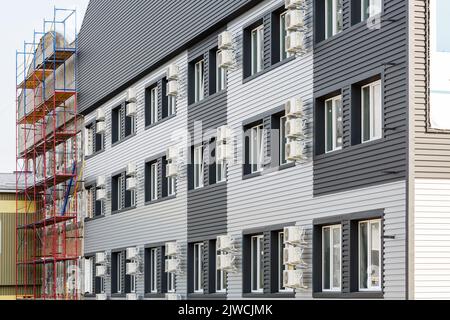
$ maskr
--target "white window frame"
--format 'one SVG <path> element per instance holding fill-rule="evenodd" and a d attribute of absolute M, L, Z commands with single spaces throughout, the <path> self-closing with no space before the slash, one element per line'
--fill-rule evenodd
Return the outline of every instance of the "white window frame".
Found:
<path fill-rule="evenodd" d="M 227 181 L 227 165 L 225 160 L 220 161 L 222 162 L 216 163 L 216 182 L 218 183 Z"/>
<path fill-rule="evenodd" d="M 340 292 L 342 289 L 342 227 L 339 223 L 339 225 L 335 225 L 327 226 L 322 227 L 322 236 L 321 234 L 322 240 L 322 292 Z M 333 283 L 333 276 L 335 271 L 334 268 L 334 260 L 333 251 L 334 247 L 333 236 L 333 230 L 339 230 L 339 241 L 340 239 L 339 248 L 339 283 L 339 287 L 335 287 Z M 328 258 L 330 262 L 330 267 L 329 274 L 330 278 L 329 280 L 330 284 L 330 288 L 328 289 L 324 287 L 325 279 L 325 263 L 324 265 L 325 257 L 325 230 L 329 228 L 330 236 L 330 241 L 329 245 L 330 249 L 329 257 Z"/>
<path fill-rule="evenodd" d="M 171 272 L 167 273 L 167 292 L 170 293 L 175 293 L 176 291 L 176 283 L 175 279 L 176 275 L 173 273 L 169 273 Z M 171 259 L 173 258 L 169 258 L 167 259 Z"/>
<path fill-rule="evenodd" d="M 202 243 L 195 243 L 194 246 L 193 255 L 194 269 L 193 267 L 194 289 L 194 293 L 203 293 L 203 260 L 203 256 L 204 244 Z"/>
<path fill-rule="evenodd" d="M 94 274 L 93 270 L 94 266 L 94 258 L 92 257 L 85 257 L 84 262 L 84 294 L 94 294 L 94 287 L 93 283 L 94 279 L 93 278 Z M 1 226 L 1 220 L 0 222 L 0 228 Z M 1 232 L 1 227 L 0 230 Z"/>
<path fill-rule="evenodd" d="M 150 90 L 150 123 L 151 125 L 156 123 L 158 122 L 159 104 L 159 99 L 158 86 L 156 86 Z"/>
<path fill-rule="evenodd" d="M 120 174 L 117 178 L 117 197 L 118 195 L 117 204 L 117 210 L 120 210 L 124 208 L 124 205 L 122 195 L 122 191 L 124 187 L 124 177 L 121 175 Z"/>
<path fill-rule="evenodd" d="M 220 92 L 226 89 L 227 83 L 227 70 L 219 66 L 218 61 L 219 61 L 218 57 L 221 52 L 221 50 L 218 50 L 216 53 L 216 92 Z"/>
<path fill-rule="evenodd" d="M 342 96 L 341 95 L 325 100 L 325 152 L 330 153 L 335 151 L 342 150 L 342 142 L 340 146 L 337 144 L 337 140 L 338 124 L 342 125 L 343 127 L 342 100 Z M 328 110 L 328 103 L 331 102 L 332 104 L 332 141 L 328 141 L 328 130 L 331 128 L 328 128 L 328 119 L 329 115 Z M 337 102 L 339 101 L 341 105 L 341 110 L 340 121 L 338 121 L 338 106 Z M 331 150 L 328 149 L 331 143 Z M 343 128 L 340 129 L 343 130 Z"/>
<path fill-rule="evenodd" d="M 91 156 L 94 152 L 94 134 L 93 125 L 91 125 L 85 128 L 85 155 L 87 156 Z"/>
<path fill-rule="evenodd" d="M 215 289 L 216 293 L 225 293 L 227 290 L 227 276 L 226 271 L 222 270 L 221 270 L 216 267 L 216 287 Z M 221 254 L 222 254 L 221 250 L 219 250 L 218 244 L 216 241 L 216 260 L 217 262 L 217 257 Z"/>
<path fill-rule="evenodd" d="M 151 164 L 150 169 L 151 188 L 150 191 L 150 201 L 153 201 L 158 200 L 158 163 L 156 162 Z"/>
<path fill-rule="evenodd" d="M 339 17 L 338 14 L 337 5 L 341 0 L 331 0 L 332 2 L 332 7 L 330 11 L 328 7 L 328 2 L 329 1 L 325 0 L 325 39 L 331 38 L 332 37 L 341 32 L 342 32 L 342 26 L 341 26 L 340 30 L 338 26 L 339 22 L 340 18 L 342 23 L 343 16 Z M 328 24 L 328 16 L 331 12 L 332 18 L 332 29 L 331 34 L 328 34 L 329 25 Z M 343 4 L 341 2 L 341 8 Z M 343 14 L 341 11 L 341 15 Z"/>
<path fill-rule="evenodd" d="M 261 253 L 264 248 L 263 242 L 264 240 L 264 235 L 255 235 L 251 237 L 251 253 L 250 251 L 251 257 L 250 256 L 251 264 L 251 272 L 250 276 L 251 282 L 251 293 L 262 293 L 264 289 L 264 283 L 263 285 L 264 277 L 264 271 L 261 267 L 263 257 L 261 257 Z M 254 261 L 254 252 L 256 249 L 256 261 Z M 254 268 L 256 262 L 256 276 L 254 273 Z M 256 279 L 256 288 L 253 287 L 254 281 Z M 256 240 L 256 247 L 255 249 L 254 240 Z"/>
<path fill-rule="evenodd" d="M 117 280 L 116 289 L 117 287 L 116 293 L 120 294 L 125 292 L 124 291 L 122 287 L 123 271 L 123 252 L 118 252 L 116 256 L 116 261 L 117 275 L 116 282 Z"/>
<path fill-rule="evenodd" d="M 136 275 L 130 275 L 130 293 L 136 293 Z"/>
<path fill-rule="evenodd" d="M 260 72 L 264 69 L 264 25 L 261 25 L 251 30 L 251 74 L 253 75 Z M 256 41 L 256 47 L 254 46 Z"/>
<path fill-rule="evenodd" d="M 117 127 L 117 138 L 118 136 L 117 142 L 122 140 L 122 120 L 123 112 L 122 108 L 118 108 L 117 110 L 118 114 L 117 119 L 118 122 Z"/>
<path fill-rule="evenodd" d="M 360 221 L 358 224 L 358 285 L 359 291 L 363 292 L 372 291 L 381 291 L 382 287 L 382 239 L 382 226 L 381 219 L 371 219 L 373 220 Z M 378 244 L 379 252 L 378 257 L 380 266 L 378 272 L 379 286 L 372 286 L 370 281 L 371 269 L 372 263 L 371 265 L 372 256 L 371 252 L 372 244 L 372 230 L 371 226 L 374 224 L 378 224 L 379 228 L 379 240 Z M 367 282 L 367 288 L 362 288 L 361 285 L 360 273 L 361 267 L 361 248 L 362 250 L 361 241 L 361 235 L 360 228 L 362 224 L 368 224 L 367 231 L 367 265 L 369 269 L 367 273 L 368 277 Z"/>
<path fill-rule="evenodd" d="M 194 189 L 198 189 L 203 187 L 204 185 L 203 177 L 204 171 L 204 163 L 203 146 L 198 146 L 194 148 Z"/>
<path fill-rule="evenodd" d="M 284 117 L 280 117 L 279 127 L 280 125 L 279 143 L 280 147 L 279 148 L 279 159 L 280 165 L 282 165 L 287 164 L 293 162 L 286 159 L 286 146 L 289 142 L 286 136 L 286 123 L 288 119 L 287 116 L 282 116 Z"/>
<path fill-rule="evenodd" d="M 368 8 L 364 8 L 364 4 L 365 0 L 361 0 L 361 21 L 365 21 L 367 19 L 378 15 L 381 14 L 382 10 L 382 0 L 367 0 L 368 2 L 369 7 Z M 374 11 L 372 10 L 376 8 L 379 8 L 379 11 Z M 368 12 L 367 11 L 368 9 L 372 9 Z"/>
<path fill-rule="evenodd" d="M 170 116 L 175 115 L 176 111 L 176 96 L 170 95 L 167 96 L 168 110 L 168 116 Z"/>
<path fill-rule="evenodd" d="M 174 177 L 167 177 L 167 196 L 172 196 L 176 195 L 176 178 Z"/>
<path fill-rule="evenodd" d="M 158 292 L 157 279 L 158 272 L 157 265 L 158 259 L 157 248 L 153 248 L 151 249 L 150 250 L 150 293 L 154 293 L 153 294 Z"/>
<path fill-rule="evenodd" d="M 204 98 L 205 81 L 204 68 L 204 61 L 203 59 L 195 63 L 194 70 L 194 77 L 195 89 L 194 102 L 198 102 L 203 100 Z"/>
<path fill-rule="evenodd" d="M 131 203 L 130 204 L 131 207 L 135 207 L 136 205 L 136 190 L 132 190 L 128 191 L 130 192 Z"/>
<path fill-rule="evenodd" d="M 92 187 L 88 187 L 86 191 L 86 217 L 89 218 L 93 218 L 95 215 L 95 211 L 94 194 L 92 193 L 96 192 L 96 188 Z"/>
<path fill-rule="evenodd" d="M 361 142 L 364 143 L 370 142 L 376 140 L 381 139 L 383 135 L 383 101 L 382 84 L 380 79 L 376 81 L 368 84 L 361 87 Z M 369 104 L 370 122 L 370 136 L 369 140 L 364 140 L 364 133 L 365 129 L 364 122 L 364 89 L 369 87 L 369 92 L 370 100 Z M 378 107 L 376 104 L 376 97 L 374 92 L 377 85 L 379 88 Z M 376 134 L 376 130 L 378 130 L 378 134 Z"/>
<path fill-rule="evenodd" d="M 280 43 L 279 42 L 280 50 L 280 61 L 282 61 L 290 57 L 291 53 L 286 50 L 286 36 L 288 35 L 288 31 L 286 28 L 285 20 L 287 12 L 289 11 L 284 11 L 284 12 L 280 14 L 279 21 L 280 22 L 279 29 L 280 35 L 279 33 Z"/>
<path fill-rule="evenodd" d="M 255 173 L 263 171 L 264 149 L 264 133 L 263 124 L 258 124 L 260 125 L 255 126 L 250 129 L 250 136 L 249 151 L 250 157 L 251 173 Z"/>

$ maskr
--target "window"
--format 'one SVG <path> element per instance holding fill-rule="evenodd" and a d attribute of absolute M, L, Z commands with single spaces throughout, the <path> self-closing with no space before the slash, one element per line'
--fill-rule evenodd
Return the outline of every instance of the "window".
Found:
<path fill-rule="evenodd" d="M 167 292 L 170 293 L 174 293 L 176 290 L 176 274 L 172 273 L 167 273 Z M 168 257 L 168 259 L 173 259 L 173 257 Z"/>
<path fill-rule="evenodd" d="M 226 88 L 227 80 L 227 70 L 223 68 L 220 67 L 217 62 L 219 61 L 218 58 L 218 56 L 221 51 L 219 49 L 216 53 L 216 92 L 219 92 L 225 89 Z"/>
<path fill-rule="evenodd" d="M 256 235 L 251 237 L 251 291 L 257 293 L 262 293 L 264 286 L 264 268 L 263 264 L 264 250 L 264 246 L 263 242 L 264 238 L 263 235 Z"/>
<path fill-rule="evenodd" d="M 251 173 L 255 173 L 261 171 L 264 157 L 263 152 L 264 152 L 263 129 L 263 124 L 254 127 L 250 129 L 250 155 Z"/>
<path fill-rule="evenodd" d="M 195 62 L 194 73 L 194 79 L 195 89 L 194 87 L 195 93 L 194 98 L 194 102 L 198 102 L 204 99 L 205 84 L 204 73 L 204 60 L 201 60 L 196 63 Z"/>
<path fill-rule="evenodd" d="M 265 26 L 261 25 L 251 31 L 251 75 L 255 74 L 263 70 L 264 64 L 264 27 Z"/>
<path fill-rule="evenodd" d="M 175 196 L 176 194 L 176 177 L 168 177 L 167 174 L 167 167 L 171 162 L 166 159 L 168 158 L 164 157 L 162 159 L 162 198 L 166 197 Z"/>
<path fill-rule="evenodd" d="M 88 126 L 87 126 L 85 130 L 85 155 L 88 156 L 92 155 L 94 152 L 94 126 L 92 125 Z"/>
<path fill-rule="evenodd" d="M 362 142 L 366 142 L 382 138 L 382 108 L 381 85 L 381 81 L 377 81 L 370 84 L 366 85 L 361 88 L 361 111 L 362 119 L 361 123 L 362 133 Z"/>
<path fill-rule="evenodd" d="M 448 31 L 450 28 L 450 21 L 448 18 L 450 14 L 450 1 L 446 0 L 430 0 L 430 15 L 429 19 L 430 39 L 429 50 L 430 54 L 429 79 L 430 90 L 429 113 L 429 117 L 428 121 L 431 128 L 441 130 L 450 130 L 450 88 L 449 84 L 450 66 L 450 41 L 448 35 Z"/>
<path fill-rule="evenodd" d="M 325 142 L 326 152 L 330 152 L 342 149 L 343 141 L 343 128 L 342 99 L 340 95 L 336 97 L 332 98 L 325 101 Z"/>
<path fill-rule="evenodd" d="M 104 133 L 97 133 L 96 129 L 96 123 L 92 123 L 85 127 L 85 155 L 90 156 L 94 154 L 103 150 L 104 148 Z M 68 143 L 66 146 L 66 154 L 68 158 L 72 159 L 72 145 Z M 77 138 L 77 148 L 81 146 L 78 140 L 78 135 Z M 71 142 L 73 140 L 67 140 Z"/>
<path fill-rule="evenodd" d="M 86 257 L 84 260 L 84 294 L 94 294 L 93 282 L 93 278 L 94 258 L 92 257 Z"/>
<path fill-rule="evenodd" d="M 123 198 L 122 196 L 124 188 L 124 177 L 122 174 L 115 176 L 112 179 L 112 211 L 116 211 L 120 210 L 124 208 L 123 202 Z"/>
<path fill-rule="evenodd" d="M 92 187 L 87 187 L 86 194 L 86 216 L 87 218 L 91 218 L 103 215 L 103 201 L 101 200 L 97 200 L 96 198 L 96 194 L 97 188 L 94 186 L 90 186 Z"/>
<path fill-rule="evenodd" d="M 225 182 L 227 179 L 227 167 L 225 159 L 216 163 L 216 181 L 217 183 L 221 182 Z"/>
<path fill-rule="evenodd" d="M 280 144 L 279 154 L 280 160 L 279 158 L 280 164 L 281 165 L 291 162 L 286 159 L 286 146 L 288 142 L 288 138 L 286 136 L 286 127 L 287 117 L 285 116 L 281 116 L 279 122 L 280 120 L 280 131 L 279 136 L 280 140 L 279 144 Z"/>
<path fill-rule="evenodd" d="M 203 146 L 199 146 L 194 148 L 194 189 L 197 189 L 203 187 L 203 177 L 204 167 L 203 150 Z"/>
<path fill-rule="evenodd" d="M 158 291 L 157 282 L 158 270 L 157 265 L 158 261 L 158 253 L 157 248 L 153 248 L 149 250 L 150 257 L 149 258 L 149 263 L 150 271 L 149 275 L 150 279 L 150 288 L 149 292 L 152 293 L 157 293 Z"/>
<path fill-rule="evenodd" d="M 368 221 L 359 222 L 358 235 L 359 266 L 359 291 L 377 291 L 381 290 L 381 220 L 370 220 Z"/>
<path fill-rule="evenodd" d="M 128 278 L 129 276 L 129 281 L 130 285 L 129 289 L 129 293 L 136 293 L 136 276 L 134 275 L 129 275 Z"/>
<path fill-rule="evenodd" d="M 331 37 L 342 31 L 343 23 L 342 0 L 325 0 L 325 37 L 326 39 Z"/>
<path fill-rule="evenodd" d="M 280 42 L 279 46 L 280 52 L 280 61 L 281 61 L 289 57 L 290 57 L 290 53 L 286 50 L 286 37 L 288 34 L 286 27 L 286 15 L 287 11 L 284 12 L 280 14 L 279 23 L 279 33 L 280 31 L 279 38 Z"/>
<path fill-rule="evenodd" d="M 222 293 L 226 292 L 227 284 L 227 275 L 226 271 L 222 270 L 220 270 L 216 268 L 216 293 Z M 218 249 L 217 242 L 216 245 L 216 260 L 214 261 L 217 261 L 217 257 L 222 254 L 221 250 Z"/>
<path fill-rule="evenodd" d="M 124 287 L 123 287 L 125 276 L 125 272 L 124 268 L 125 268 L 124 252 L 114 252 L 112 255 L 112 277 L 111 275 L 112 283 L 112 293 L 118 294 L 122 294 L 125 293 Z"/>
<path fill-rule="evenodd" d="M 151 176 L 151 180 L 150 201 L 154 201 L 158 199 L 158 174 L 159 176 L 158 167 L 158 163 L 156 162 L 151 164 L 151 170 L 150 174 Z"/>
<path fill-rule="evenodd" d="M 326 226 L 322 228 L 322 291 L 341 291 L 341 225 L 336 225 L 334 226 Z"/>
<path fill-rule="evenodd" d="M 150 114 L 149 125 L 155 124 L 158 120 L 159 107 L 159 103 L 158 86 L 157 86 L 150 88 L 150 93 L 149 112 Z"/>
<path fill-rule="evenodd" d="M 363 21 L 369 18 L 377 15 L 381 13 L 381 1 L 383 0 L 360 0 L 361 2 L 361 21 Z"/>
<path fill-rule="evenodd" d="M 121 107 L 118 107 L 112 110 L 112 142 L 113 144 L 119 141 L 123 138 L 122 135 L 123 112 Z"/>
<path fill-rule="evenodd" d="M 170 95 L 168 95 L 167 98 L 167 116 L 170 116 L 175 115 L 176 111 L 176 96 Z"/>
<path fill-rule="evenodd" d="M 202 243 L 197 243 L 195 244 L 194 245 L 193 266 L 194 278 L 193 276 L 194 282 L 194 293 L 203 293 L 203 248 L 204 244 Z"/>

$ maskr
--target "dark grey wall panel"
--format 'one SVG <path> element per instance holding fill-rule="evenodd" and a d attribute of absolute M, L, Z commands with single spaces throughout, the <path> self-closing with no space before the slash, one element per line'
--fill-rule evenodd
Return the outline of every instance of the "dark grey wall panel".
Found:
<path fill-rule="evenodd" d="M 104 102 L 159 66 L 209 34 L 212 30 L 216 30 L 261 1 L 257 0 L 229 0 L 220 2 L 212 0 L 186 0 L 170 1 L 156 0 L 152 1 L 140 0 L 127 1 L 115 0 L 91 0 L 88 7 L 79 36 L 79 65 L 78 70 L 79 108 L 80 112 L 86 113 Z"/>
<path fill-rule="evenodd" d="M 369 29 L 365 22 L 351 25 L 350 13 L 351 0 L 344 0 L 344 31 L 330 39 L 316 44 L 314 51 L 314 94 L 316 99 L 337 91 L 341 91 L 343 102 L 344 147 L 341 151 L 318 155 L 317 141 L 315 141 L 316 150 L 314 160 L 314 195 L 320 195 L 405 179 L 406 175 L 407 143 L 407 108 L 408 104 L 407 89 L 407 2 L 400 0 L 385 1 L 381 29 L 375 30 Z M 352 98 L 354 104 L 357 96 L 351 85 L 377 75 L 381 76 L 384 107 L 384 133 L 382 139 L 364 144 L 352 144 Z M 317 104 L 315 110 L 315 119 L 317 116 Z"/>

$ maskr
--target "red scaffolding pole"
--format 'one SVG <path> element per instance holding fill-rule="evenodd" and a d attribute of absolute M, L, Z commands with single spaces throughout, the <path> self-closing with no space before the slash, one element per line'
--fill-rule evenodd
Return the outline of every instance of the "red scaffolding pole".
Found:
<path fill-rule="evenodd" d="M 81 118 L 77 115 L 77 95 L 76 78 L 77 38 L 76 11 L 55 8 L 53 20 L 44 20 L 43 32 L 34 32 L 34 39 L 32 43 L 25 43 L 23 51 L 17 52 L 16 139 L 17 160 L 16 170 L 16 298 L 76 300 L 81 296 L 80 266 L 81 232 L 82 226 L 78 208 L 78 182 L 81 178 L 82 157 L 79 148 L 81 134 L 78 129 Z"/>

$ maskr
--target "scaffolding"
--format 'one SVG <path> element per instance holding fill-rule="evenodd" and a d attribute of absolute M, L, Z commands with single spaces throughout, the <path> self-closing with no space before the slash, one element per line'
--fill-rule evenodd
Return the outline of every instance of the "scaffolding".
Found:
<path fill-rule="evenodd" d="M 16 172 L 16 199 L 25 199 L 16 205 L 16 297 L 24 299 L 75 300 L 80 299 L 81 285 L 80 259 L 82 248 L 81 192 L 78 188 L 81 180 L 83 162 L 81 150 L 81 118 L 77 114 L 76 60 L 77 56 L 77 19 L 75 10 L 54 8 L 53 20 L 44 20 L 42 31 L 34 31 L 33 42 L 24 42 L 23 50 L 16 52 L 16 149 L 17 153 Z"/>

